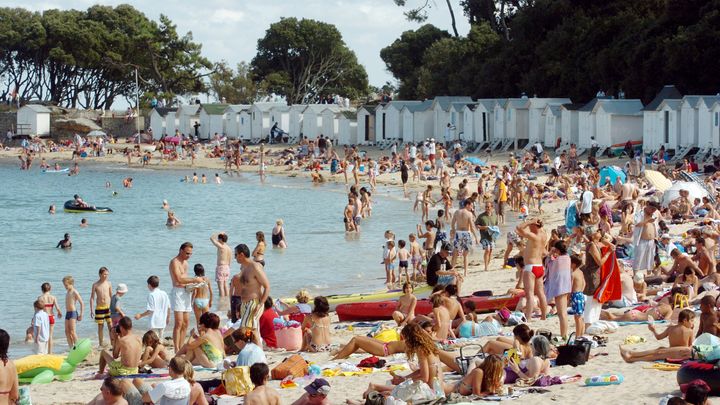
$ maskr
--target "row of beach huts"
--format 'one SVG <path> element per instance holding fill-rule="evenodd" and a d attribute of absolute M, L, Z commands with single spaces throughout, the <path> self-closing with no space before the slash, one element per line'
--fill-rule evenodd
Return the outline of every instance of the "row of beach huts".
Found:
<path fill-rule="evenodd" d="M 504 150 L 527 147 L 537 142 L 551 148 L 565 148 L 573 142 L 580 149 L 588 149 L 596 142 L 600 153 L 610 148 L 620 148 L 629 141 L 649 152 L 657 151 L 662 146 L 680 156 L 692 151 L 697 156 L 720 155 L 720 96 L 683 95 L 673 86 L 665 86 L 649 104 L 645 105 L 638 99 L 617 99 L 610 97 L 599 97 L 582 104 L 573 103 L 569 98 L 549 98 L 527 97 L 500 99 L 478 99 L 444 96 L 422 101 L 391 101 L 387 103 L 349 108 L 334 104 L 287 105 L 283 102 L 261 102 L 248 105 L 210 104 L 189 104 L 174 108 L 156 108 L 152 111 L 149 125 L 155 138 L 178 132 L 190 135 L 196 134 L 202 139 L 211 139 L 216 134 L 251 141 L 266 139 L 275 122 L 291 142 L 297 141 L 301 134 L 309 139 L 316 139 L 322 135 L 342 145 L 387 145 L 393 142 L 418 142 L 431 138 L 446 140 L 450 137 L 462 140 L 476 151 L 483 149 Z M 32 121 L 32 108 L 18 111 L 18 123 L 21 119 Z"/>

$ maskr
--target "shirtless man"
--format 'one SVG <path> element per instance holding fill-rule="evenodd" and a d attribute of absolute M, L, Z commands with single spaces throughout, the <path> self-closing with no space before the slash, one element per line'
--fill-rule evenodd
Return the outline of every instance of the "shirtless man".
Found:
<path fill-rule="evenodd" d="M 174 313 L 173 342 L 174 348 L 176 353 L 183 345 L 189 324 L 189 314 L 193 311 L 192 306 L 192 294 L 185 289 L 188 284 L 199 283 L 205 281 L 200 277 L 188 277 L 188 260 L 191 256 L 193 251 L 193 245 L 189 242 L 185 242 L 180 247 L 178 255 L 171 260 L 169 264 L 169 271 L 173 287 L 170 294 L 171 307 Z"/>
<path fill-rule="evenodd" d="M 635 225 L 640 228 L 640 237 L 635 248 L 635 257 L 633 263 L 633 269 L 635 272 L 640 271 L 650 271 L 655 268 L 655 263 L 654 259 L 656 250 L 656 245 L 655 240 L 658 236 L 655 221 L 654 214 L 657 209 L 656 207 L 648 204 L 644 209 L 644 215 L 642 220 Z"/>
<path fill-rule="evenodd" d="M 235 247 L 235 256 L 237 261 L 241 266 L 241 271 L 239 275 L 239 284 L 240 306 L 231 308 L 232 312 L 239 313 L 240 324 L 239 327 L 246 326 L 244 327 L 252 328 L 256 337 L 256 341 L 260 341 L 259 328 L 258 322 L 264 308 L 264 303 L 269 295 L 270 291 L 270 285 L 263 269 L 262 265 L 254 261 L 251 256 L 248 246 L 244 244 L 240 244 Z"/>
<path fill-rule="evenodd" d="M 451 232 L 450 237 L 454 244 L 453 254 L 451 261 L 454 268 L 459 250 L 463 255 L 463 262 L 464 276 L 467 276 L 468 259 L 468 255 L 473 245 L 478 239 L 475 228 L 474 222 L 475 218 L 471 210 L 471 204 L 466 204 L 463 208 L 458 210 L 454 213 L 451 225 Z"/>
<path fill-rule="evenodd" d="M 530 322 L 534 309 L 535 299 L 535 295 L 537 295 L 541 313 L 541 320 L 546 319 L 547 311 L 547 306 L 543 280 L 544 270 L 542 258 L 544 257 L 548 238 L 547 234 L 543 228 L 543 223 L 541 219 L 530 219 L 517 226 L 516 231 L 519 236 L 527 240 L 526 246 L 522 253 L 525 265 L 522 276 L 523 283 L 523 287 L 527 304 L 524 309 L 526 319 Z"/>
<path fill-rule="evenodd" d="M 343 216 L 345 217 L 343 219 L 344 223 L 346 232 L 354 232 L 357 230 L 355 226 L 354 217 L 354 198 L 348 198 L 348 205 L 345 207 Z"/>
<path fill-rule="evenodd" d="M 227 281 L 230 275 L 230 264 L 232 256 L 232 249 L 227 244 L 228 237 L 226 232 L 220 232 L 222 233 L 213 234 L 210 238 L 211 243 L 217 248 L 217 260 L 215 278 L 218 286 L 219 294 L 221 299 L 228 297 L 228 285 Z"/>
<path fill-rule="evenodd" d="M 121 376 L 137 374 L 142 352 L 142 343 L 141 338 L 133 333 L 132 328 L 132 320 L 128 317 L 122 317 L 118 324 L 118 337 L 111 353 L 104 349 L 100 354 L 99 369 L 98 376 L 103 375 L 107 365 L 110 376 Z"/>
<path fill-rule="evenodd" d="M 706 241 L 704 237 L 699 237 L 695 239 L 696 247 L 696 252 L 692 259 L 697 262 L 698 266 L 702 273 L 702 276 L 699 275 L 698 277 L 705 277 L 716 271 L 715 260 L 712 254 L 708 250 L 706 246 Z"/>
<path fill-rule="evenodd" d="M 418 238 L 425 239 L 423 246 L 424 251 L 425 249 L 425 254 L 426 264 L 430 259 L 435 251 L 435 243 L 436 231 L 434 231 L 434 225 L 433 221 L 426 221 L 425 224 L 426 228 L 426 232 L 423 233 L 420 225 L 417 226 L 417 230 Z"/>
<path fill-rule="evenodd" d="M 670 256 L 674 261 L 673 266 L 668 270 L 660 270 L 655 272 L 655 276 L 660 278 L 661 281 L 667 281 L 669 282 L 674 281 L 675 277 L 679 276 L 680 274 L 684 274 L 685 269 L 689 268 L 693 269 L 698 277 L 703 277 L 702 271 L 689 255 L 682 253 L 675 247 L 671 252 Z"/>
<path fill-rule="evenodd" d="M 110 304 L 112 293 L 112 286 L 109 280 L 109 270 L 105 267 L 99 268 L 99 280 L 95 282 L 92 286 L 90 298 L 90 313 L 93 314 L 98 327 L 98 332 L 99 346 L 104 348 L 104 336 L 103 327 L 106 323 L 108 330 L 108 335 L 112 337 L 111 327 Z"/>

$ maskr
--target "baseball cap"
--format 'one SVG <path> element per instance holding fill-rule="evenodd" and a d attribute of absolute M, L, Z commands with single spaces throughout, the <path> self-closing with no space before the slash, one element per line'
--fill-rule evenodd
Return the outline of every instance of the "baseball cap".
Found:
<path fill-rule="evenodd" d="M 123 283 L 119 283 L 117 287 L 117 292 L 123 293 L 127 293 L 128 292 L 128 288 L 126 284 Z"/>
<path fill-rule="evenodd" d="M 318 395 L 318 394 L 327 396 L 330 392 L 330 385 L 328 381 L 322 378 L 318 378 L 304 388 L 306 392 L 307 392 L 311 395 Z"/>

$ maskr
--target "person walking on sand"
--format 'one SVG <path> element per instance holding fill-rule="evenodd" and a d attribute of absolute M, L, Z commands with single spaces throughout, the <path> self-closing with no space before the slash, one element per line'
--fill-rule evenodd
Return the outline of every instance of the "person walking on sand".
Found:
<path fill-rule="evenodd" d="M 547 303 L 543 283 L 544 269 L 542 259 L 544 255 L 545 246 L 547 245 L 548 236 L 544 229 L 542 220 L 538 218 L 534 218 L 523 222 L 517 226 L 516 231 L 518 235 L 528 240 L 522 254 L 525 264 L 523 271 L 522 278 L 526 301 L 525 312 L 526 319 L 530 321 L 534 312 L 535 296 L 537 296 L 540 308 L 542 321 L 546 319 L 547 311 Z"/>
<path fill-rule="evenodd" d="M 230 264 L 232 256 L 232 249 L 227 244 L 228 237 L 226 232 L 222 232 L 211 235 L 210 239 L 211 243 L 217 248 L 217 262 L 216 266 L 215 279 L 217 283 L 220 299 L 221 300 L 228 297 L 228 284 L 227 282 L 230 275 Z"/>
<path fill-rule="evenodd" d="M 475 221 L 475 224 L 480 233 L 480 240 L 484 253 L 483 260 L 484 258 L 484 271 L 488 271 L 488 267 L 492 256 L 493 249 L 495 245 L 492 235 L 490 231 L 490 227 L 499 225 L 497 215 L 492 211 L 494 211 L 492 202 L 489 201 L 485 203 L 485 211 L 478 216 Z"/>
<path fill-rule="evenodd" d="M 109 270 L 105 267 L 99 268 L 99 279 L 92 286 L 90 298 L 90 313 L 94 315 L 94 319 L 98 326 L 98 338 L 100 347 L 104 347 L 103 325 L 107 323 L 108 332 L 108 336 L 111 336 L 111 327 L 110 304 L 112 293 L 112 286 L 109 280 Z"/>
<path fill-rule="evenodd" d="M 169 267 L 169 271 L 173 287 L 170 294 L 171 306 L 174 313 L 173 342 L 175 353 L 183 345 L 189 324 L 189 315 L 192 311 L 192 302 L 191 293 L 187 291 L 185 287 L 189 284 L 200 283 L 204 281 L 201 277 L 188 278 L 188 260 L 191 256 L 193 251 L 193 245 L 189 242 L 185 242 L 180 246 L 178 254 L 170 262 Z"/>
<path fill-rule="evenodd" d="M 472 204 L 466 204 L 463 208 L 459 209 L 454 213 L 451 224 L 451 233 L 450 237 L 453 242 L 454 246 L 452 257 L 452 263 L 454 268 L 459 252 L 463 254 L 463 266 L 464 272 L 463 276 L 467 276 L 468 262 L 468 255 L 474 243 L 478 239 L 474 226 L 475 219 L 471 210 Z"/>
<path fill-rule="evenodd" d="M 65 303 L 66 307 L 65 322 L 65 333 L 67 341 L 69 347 L 73 347 L 78 340 L 78 337 L 76 331 L 76 322 L 81 321 L 84 313 L 84 303 L 79 293 L 74 286 L 74 280 L 72 276 L 68 275 L 62 279 L 64 287 L 66 288 L 66 294 Z M 79 302 L 79 313 L 77 310 L 77 305 Z"/>
<path fill-rule="evenodd" d="M 149 329 L 155 332 L 161 340 L 164 338 L 164 332 L 166 327 L 170 320 L 171 310 L 169 297 L 167 293 L 159 288 L 159 277 L 154 275 L 147 278 L 147 284 L 149 292 L 147 302 L 146 311 L 135 315 L 135 319 L 138 320 L 146 316 L 150 316 Z"/>
<path fill-rule="evenodd" d="M 259 318 L 263 311 L 265 301 L 270 293 L 270 287 L 269 282 L 261 264 L 254 261 L 251 256 L 248 246 L 244 244 L 240 244 L 235 247 L 235 256 L 237 261 L 241 266 L 241 271 L 239 275 L 240 283 L 240 297 L 241 301 L 238 308 L 231 308 L 232 311 L 239 313 L 240 325 L 245 327 L 252 328 L 256 337 L 256 341 L 260 341 L 259 328 Z"/>

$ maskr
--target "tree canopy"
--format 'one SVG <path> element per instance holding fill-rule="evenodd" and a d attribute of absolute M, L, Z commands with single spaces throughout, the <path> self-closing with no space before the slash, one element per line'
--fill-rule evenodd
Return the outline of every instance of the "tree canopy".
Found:
<path fill-rule="evenodd" d="M 367 93 L 368 87 L 367 74 L 363 66 L 358 63 L 356 56 L 346 45 L 336 27 L 330 24 L 308 19 L 284 18 L 270 26 L 264 37 L 258 40 L 257 54 L 250 64 L 255 81 L 267 91 L 286 96 L 287 102 L 292 104 L 313 102 L 320 97 L 331 94 L 339 94 L 355 99 Z"/>

